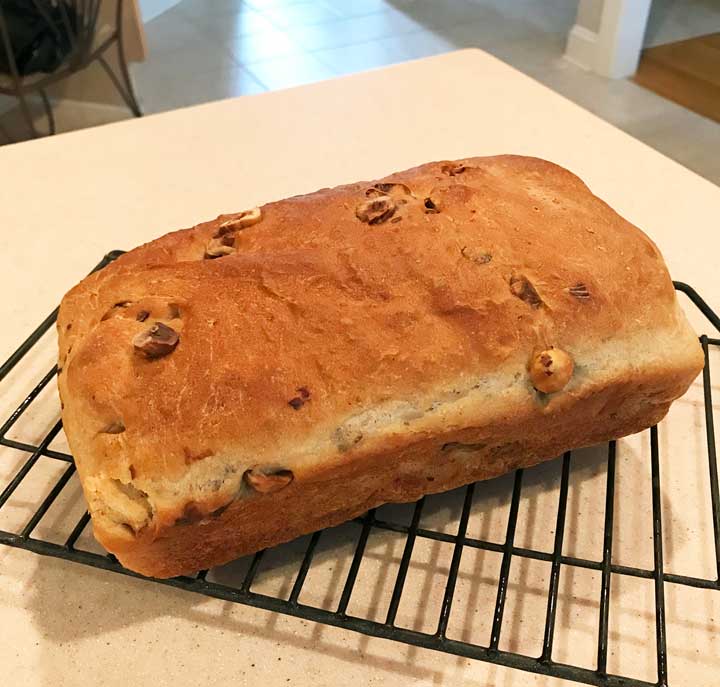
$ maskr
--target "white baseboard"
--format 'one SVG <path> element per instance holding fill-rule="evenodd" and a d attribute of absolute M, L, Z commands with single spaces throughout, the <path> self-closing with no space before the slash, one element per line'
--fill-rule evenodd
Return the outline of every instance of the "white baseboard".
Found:
<path fill-rule="evenodd" d="M 564 57 L 571 62 L 585 69 L 592 70 L 595 68 L 598 40 L 598 34 L 580 25 L 575 24 L 569 33 Z"/>

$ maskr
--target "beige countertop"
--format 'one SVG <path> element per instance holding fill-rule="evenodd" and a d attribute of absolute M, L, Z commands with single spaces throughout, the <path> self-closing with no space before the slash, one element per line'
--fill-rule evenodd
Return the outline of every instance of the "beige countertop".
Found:
<path fill-rule="evenodd" d="M 224 101 L 0 149 L 0 361 L 4 359 L 107 250 L 132 247 L 173 229 L 270 200 L 362 178 L 372 178 L 430 160 L 510 152 L 546 157 L 578 173 L 595 192 L 657 241 L 675 279 L 691 282 L 716 308 L 720 308 L 717 260 L 720 189 L 486 54 L 474 49 L 295 89 Z M 0 546 L 0 673 L 8 685 L 210 685 L 243 684 L 286 685 L 389 684 L 502 686 L 571 684 L 565 682 L 368 637 Z M 700 391 L 697 383 L 660 427 L 666 571 L 709 577 L 715 575 Z M 720 669 L 720 593 L 666 584 L 670 685 L 715 686 Z M 646 434 L 619 443 L 613 562 L 652 568 L 649 450 Z M 652 581 L 614 576 L 611 593 L 609 670 L 655 681 L 655 635 Z M 554 659 L 595 667 L 600 573 L 563 566 Z M 564 553 L 600 560 L 606 461 L 591 449 L 574 457 Z M 539 655 L 544 621 L 549 563 L 514 559 L 501 648 Z M 500 554 L 464 552 L 450 627 L 456 638 L 486 643 Z M 408 628 L 432 629 L 452 553 L 450 544 L 424 541 L 417 545 L 397 619 Z M 526 473 L 515 544 L 552 552 L 560 466 L 558 460 Z M 349 611 L 381 618 L 403 548 L 404 537 L 389 532 L 371 540 Z M 355 541 L 341 530 L 331 536 L 310 572 L 314 585 L 303 602 L 329 606 L 337 598 Z M 479 488 L 469 530 L 487 539 L 503 541 L 510 483 L 507 477 Z M 53 341 L 50 335 L 0 387 L 2 419 L 52 363 Z M 57 402 L 50 388 L 17 430 L 22 439 L 37 440 L 57 416 Z M 0 530 L 25 522 L 34 493 L 49 477 L 37 471 L 28 490 L 0 510 Z M 452 496 L 431 498 L 423 526 L 453 530 L 459 517 Z M 291 547 L 286 560 L 276 560 L 258 584 L 270 593 L 288 589 L 294 577 Z M 46 531 L 82 510 L 77 483 L 72 480 Z M 0 489 L 18 469 L 21 454 L 0 448 Z M 715 404 L 720 398 L 716 373 Z"/>

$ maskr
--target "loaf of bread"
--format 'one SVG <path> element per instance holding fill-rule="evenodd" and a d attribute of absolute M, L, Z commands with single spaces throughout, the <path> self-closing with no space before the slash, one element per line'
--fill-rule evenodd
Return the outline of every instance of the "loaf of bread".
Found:
<path fill-rule="evenodd" d="M 74 454 L 97 539 L 128 568 L 158 578 L 190 573 L 346 520 L 384 502 L 408 501 L 555 457 L 566 450 L 634 433 L 658 422 L 701 370 L 704 355 L 678 304 L 664 261 L 652 241 L 590 192 L 580 179 L 559 166 L 532 157 L 500 156 L 427 164 L 377 181 L 352 184 L 267 204 L 167 235 L 130 252 L 71 289 L 59 310 L 59 384 L 65 429 Z"/>

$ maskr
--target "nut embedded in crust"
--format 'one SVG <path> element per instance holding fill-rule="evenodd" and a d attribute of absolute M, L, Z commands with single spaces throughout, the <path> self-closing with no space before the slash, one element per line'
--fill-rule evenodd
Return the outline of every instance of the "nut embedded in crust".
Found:
<path fill-rule="evenodd" d="M 426 214 L 436 214 L 440 212 L 440 209 L 437 202 L 430 197 L 426 197 L 424 200 L 424 208 Z"/>
<path fill-rule="evenodd" d="M 544 303 L 533 284 L 524 275 L 513 275 L 510 279 L 509 284 L 511 292 L 514 296 L 525 302 L 533 308 L 538 309 Z"/>
<path fill-rule="evenodd" d="M 293 481 L 294 477 L 292 471 L 284 469 L 271 472 L 272 473 L 265 473 L 258 469 L 253 468 L 246 471 L 243 476 L 244 482 L 255 491 L 263 494 L 274 493 L 286 487 Z"/>
<path fill-rule="evenodd" d="M 122 420 L 116 420 L 111 422 L 102 429 L 101 429 L 99 433 L 104 434 L 119 434 L 125 432 L 126 428 Z"/>
<path fill-rule="evenodd" d="M 395 197 L 412 196 L 412 193 L 410 189 L 406 184 L 398 182 L 385 182 L 375 184 L 373 187 L 366 190 L 366 196 L 371 197 L 377 197 L 387 195 Z"/>
<path fill-rule="evenodd" d="M 214 259 L 226 256 L 234 253 L 235 249 L 231 242 L 229 246 L 225 236 L 222 237 L 210 239 L 206 246 L 204 256 L 205 259 Z"/>
<path fill-rule="evenodd" d="M 394 214 L 397 207 L 395 202 L 388 194 L 374 197 L 367 201 L 360 203 L 356 208 L 355 214 L 358 219 L 371 225 L 380 224 L 391 218 Z"/>
<path fill-rule="evenodd" d="M 567 289 L 568 293 L 574 297 L 579 300 L 589 300 L 591 296 L 587 286 L 583 283 L 577 283 Z"/>
<path fill-rule="evenodd" d="M 552 347 L 535 354 L 529 363 L 529 374 L 534 388 L 543 393 L 552 393 L 562 390 L 568 383 L 573 375 L 574 363 L 570 355 L 561 349 Z"/>
<path fill-rule="evenodd" d="M 148 329 L 136 335 L 133 340 L 133 345 L 136 353 L 141 356 L 148 359 L 155 359 L 166 355 L 172 352 L 179 342 L 179 337 L 176 331 L 163 323 L 157 322 Z"/>
<path fill-rule="evenodd" d="M 452 163 L 453 164 L 446 164 L 442 165 L 441 170 L 444 173 L 450 176 L 455 176 L 463 173 L 467 169 L 465 165 Z"/>
<path fill-rule="evenodd" d="M 243 229 L 258 223 L 262 220 L 262 211 L 260 207 L 256 207 L 242 212 L 232 218 L 221 223 L 215 236 L 217 238 L 234 231 Z"/>

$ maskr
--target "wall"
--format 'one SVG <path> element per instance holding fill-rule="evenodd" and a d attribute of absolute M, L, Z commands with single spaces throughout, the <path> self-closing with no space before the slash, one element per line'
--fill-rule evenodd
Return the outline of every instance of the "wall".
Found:
<path fill-rule="evenodd" d="M 603 0 L 579 0 L 576 24 L 596 33 L 600 30 L 603 7 Z"/>
<path fill-rule="evenodd" d="M 649 11 L 652 0 L 579 0 L 577 20 L 569 33 L 565 54 L 566 59 L 608 78 L 626 78 L 635 73 L 643 45 Z"/>

